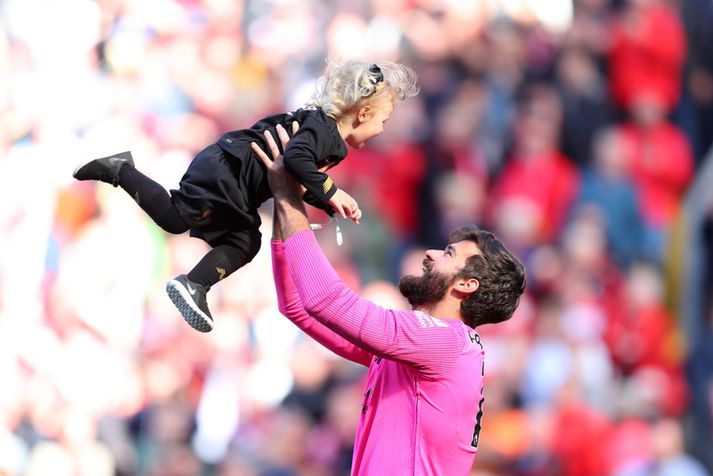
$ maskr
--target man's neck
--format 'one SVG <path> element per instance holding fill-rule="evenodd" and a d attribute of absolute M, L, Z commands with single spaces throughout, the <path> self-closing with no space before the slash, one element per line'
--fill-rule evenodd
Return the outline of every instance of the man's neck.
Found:
<path fill-rule="evenodd" d="M 444 299 L 436 303 L 413 306 L 413 310 L 425 312 L 433 317 L 445 319 L 447 318 L 463 320 L 460 314 L 460 302 L 453 301 Z"/>

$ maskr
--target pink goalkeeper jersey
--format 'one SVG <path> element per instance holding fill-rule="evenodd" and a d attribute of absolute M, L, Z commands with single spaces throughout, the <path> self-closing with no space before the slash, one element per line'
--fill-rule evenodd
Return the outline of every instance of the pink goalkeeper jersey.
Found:
<path fill-rule="evenodd" d="M 363 299 L 344 285 L 324 256 L 311 231 L 303 231 L 282 242 L 273 241 L 273 271 L 281 311 L 310 336 L 339 355 L 369 367 L 352 462 L 352 475 L 468 475 L 477 449 L 483 401 L 482 390 L 484 364 L 484 352 L 477 333 L 457 319 L 437 319 L 423 312 L 388 310 Z"/>

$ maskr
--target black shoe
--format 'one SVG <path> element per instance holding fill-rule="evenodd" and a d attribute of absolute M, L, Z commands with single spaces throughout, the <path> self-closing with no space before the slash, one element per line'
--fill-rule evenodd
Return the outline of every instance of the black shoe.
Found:
<path fill-rule="evenodd" d="M 130 152 L 126 151 L 121 153 L 106 157 L 92 160 L 86 163 L 80 165 L 73 171 L 73 177 L 78 180 L 97 180 L 109 183 L 115 187 L 118 185 L 120 168 L 126 165 L 135 166 Z"/>
<path fill-rule="evenodd" d="M 187 323 L 200 332 L 210 332 L 213 328 L 213 319 L 207 306 L 206 295 L 208 289 L 204 286 L 194 283 L 188 279 L 186 275 L 181 275 L 169 281 L 166 285 L 166 292 Z"/>

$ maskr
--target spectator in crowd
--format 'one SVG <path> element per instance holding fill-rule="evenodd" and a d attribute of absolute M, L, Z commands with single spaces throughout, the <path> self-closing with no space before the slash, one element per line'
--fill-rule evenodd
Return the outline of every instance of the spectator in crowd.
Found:
<path fill-rule="evenodd" d="M 693 175 L 694 165 L 691 147 L 687 138 L 679 128 L 666 119 L 665 97 L 658 95 L 653 95 L 641 90 L 632 100 L 631 108 L 632 120 L 619 124 L 618 129 L 631 148 L 630 177 L 636 189 L 644 221 L 644 234 L 642 244 L 643 257 L 659 263 L 664 255 L 668 241 L 669 232 L 678 216 L 683 195 Z"/>
<path fill-rule="evenodd" d="M 543 85 L 529 87 L 520 104 L 514 124 L 513 150 L 503 171 L 494 181 L 490 201 L 491 223 L 508 239 L 512 238 L 517 243 L 521 241 L 527 247 L 555 241 L 564 226 L 571 205 L 579 190 L 580 172 L 559 150 L 560 129 L 562 118 L 561 101 L 553 88 Z"/>
<path fill-rule="evenodd" d="M 619 266 L 625 269 L 635 259 L 639 256 L 639 248 L 644 235 L 643 221 L 636 192 L 630 180 L 631 147 L 619 131 L 611 128 L 600 130 L 594 140 L 592 151 L 592 163 L 590 168 L 584 170 L 581 189 L 573 208 L 573 215 L 594 206 L 594 213 L 600 214 L 604 225 L 612 258 Z"/>
<path fill-rule="evenodd" d="M 663 418 L 655 423 L 651 437 L 654 457 L 650 468 L 645 474 L 652 474 L 658 476 L 672 476 L 676 475 L 697 476 L 707 476 L 711 474 L 704 468 L 702 464 L 687 454 L 684 450 L 683 428 L 678 420 L 671 418 Z"/>
<path fill-rule="evenodd" d="M 604 77 L 598 69 L 594 59 L 584 48 L 570 47 L 561 52 L 556 64 L 558 82 L 557 86 L 562 99 L 563 111 L 562 149 L 564 154 L 571 158 L 580 169 L 585 169 L 590 165 L 592 146 L 596 133 L 607 125 L 611 118 L 609 116 L 607 90 Z"/>
<path fill-rule="evenodd" d="M 617 17 L 611 30 L 612 37 L 609 55 L 611 92 L 616 105 L 624 111 L 630 112 L 637 106 L 642 92 L 658 99 L 664 116 L 672 111 L 679 100 L 681 75 L 685 56 L 686 46 L 685 35 L 682 23 L 676 12 L 671 9 L 669 0 L 627 0 L 625 7 Z"/>

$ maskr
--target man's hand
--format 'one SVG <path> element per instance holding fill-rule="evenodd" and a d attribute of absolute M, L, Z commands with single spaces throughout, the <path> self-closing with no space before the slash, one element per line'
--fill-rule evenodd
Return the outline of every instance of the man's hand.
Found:
<path fill-rule="evenodd" d="M 282 195 L 298 192 L 300 197 L 304 192 L 304 187 L 293 179 L 284 167 L 283 158 L 275 141 L 270 132 L 266 130 L 264 135 L 274 161 L 270 159 L 266 152 L 258 146 L 256 142 L 251 142 L 251 147 L 267 168 L 268 174 L 268 183 L 275 198 Z M 339 214 L 344 218 L 349 218 L 358 224 L 362 214 L 357 202 L 349 194 L 338 188 L 336 192 L 327 203 Z M 278 123 L 276 130 L 284 151 L 290 138 L 286 130 Z M 300 128 L 296 120 L 292 124 L 292 135 Z M 331 164 L 322 166 L 319 170 L 323 171 L 331 167 Z"/>
<path fill-rule="evenodd" d="M 283 158 L 277 145 L 269 130 L 265 130 L 264 135 L 271 154 L 274 160 L 270 160 L 266 152 L 259 147 L 257 143 L 251 141 L 251 147 L 256 154 L 262 161 L 267 169 L 268 184 L 274 196 L 298 193 L 300 188 L 298 184 L 287 171 L 284 166 Z M 284 150 L 290 138 L 286 130 L 278 123 L 276 130 Z M 295 120 L 292 124 L 293 134 L 298 130 L 299 126 Z"/>
<path fill-rule="evenodd" d="M 264 164 L 267 170 L 268 183 L 273 194 L 274 200 L 275 220 L 279 227 L 279 233 L 275 233 L 275 236 L 284 240 L 301 231 L 310 229 L 309 223 L 301 196 L 302 192 L 300 184 L 294 180 L 284 167 L 282 157 L 278 147 L 269 131 L 265 131 L 265 138 L 274 160 L 270 160 L 267 154 L 255 143 L 251 143 L 251 147 Z M 282 126 L 278 125 L 276 130 L 284 149 L 291 138 Z M 300 126 L 294 121 L 292 127 L 294 134 Z"/>

